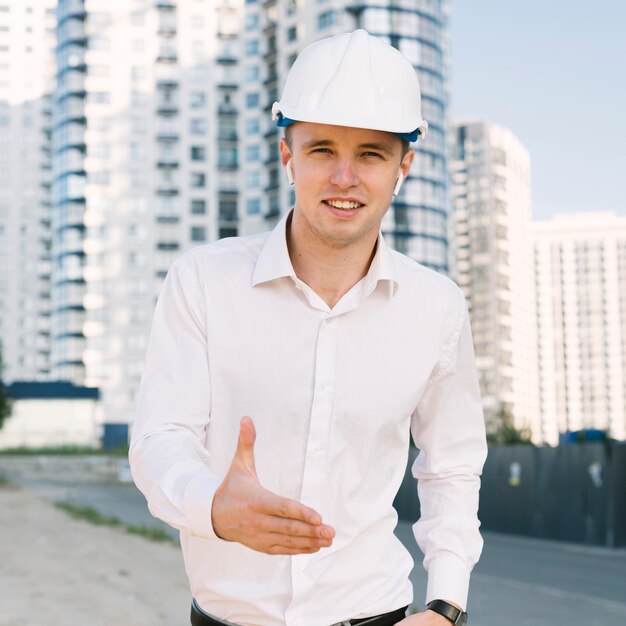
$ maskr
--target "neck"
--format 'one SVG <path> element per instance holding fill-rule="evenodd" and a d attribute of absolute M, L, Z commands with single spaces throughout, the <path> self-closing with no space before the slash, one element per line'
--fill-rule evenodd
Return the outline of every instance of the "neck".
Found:
<path fill-rule="evenodd" d="M 314 290 L 331 308 L 358 282 L 367 274 L 376 250 L 378 231 L 373 231 L 369 237 L 362 237 L 357 241 L 345 244 L 332 244 L 317 237 L 297 211 L 292 211 L 286 224 L 287 243 L 290 257 L 296 276 Z"/>

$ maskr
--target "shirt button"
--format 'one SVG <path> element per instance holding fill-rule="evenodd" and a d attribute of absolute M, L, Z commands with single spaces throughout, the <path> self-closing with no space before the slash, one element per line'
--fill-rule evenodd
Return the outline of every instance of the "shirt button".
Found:
<path fill-rule="evenodd" d="M 330 384 L 326 381 L 322 381 L 320 385 L 322 389 L 326 389 L 329 385 Z"/>
<path fill-rule="evenodd" d="M 321 446 L 316 446 L 314 449 L 314 453 L 317 455 L 321 454 L 322 452 L 323 451 Z"/>
<path fill-rule="evenodd" d="M 305 562 L 301 561 L 298 565 L 298 569 L 300 570 L 304 570 L 306 566 Z"/>
<path fill-rule="evenodd" d="M 325 320 L 324 320 L 326 324 L 330 324 L 332 320 L 332 318 L 325 318 Z"/>

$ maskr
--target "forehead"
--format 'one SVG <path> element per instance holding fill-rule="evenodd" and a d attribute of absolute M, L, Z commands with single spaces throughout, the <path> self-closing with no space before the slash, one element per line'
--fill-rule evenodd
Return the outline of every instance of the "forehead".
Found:
<path fill-rule="evenodd" d="M 377 130 L 320 124 L 308 122 L 297 122 L 290 127 L 290 138 L 294 148 L 310 146 L 315 144 L 351 148 L 363 146 L 377 146 L 391 154 L 399 152 L 402 146 L 401 139 L 393 133 Z"/>

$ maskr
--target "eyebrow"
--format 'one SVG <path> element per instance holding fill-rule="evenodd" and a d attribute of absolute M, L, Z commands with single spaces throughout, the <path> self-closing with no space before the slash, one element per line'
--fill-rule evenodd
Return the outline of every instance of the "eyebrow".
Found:
<path fill-rule="evenodd" d="M 382 152 L 390 156 L 393 156 L 393 150 L 387 143 L 365 143 L 358 146 L 358 147 Z M 313 140 L 306 142 L 301 146 L 305 149 L 308 149 L 318 147 L 326 147 L 335 146 L 335 141 L 328 139 L 321 139 L 319 140 Z"/>

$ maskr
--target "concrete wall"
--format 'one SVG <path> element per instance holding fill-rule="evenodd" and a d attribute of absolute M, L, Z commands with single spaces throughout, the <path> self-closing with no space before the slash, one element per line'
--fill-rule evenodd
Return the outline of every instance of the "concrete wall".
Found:
<path fill-rule="evenodd" d="M 20 447 L 40 447 L 70 445 L 91 446 L 99 446 L 101 437 L 102 421 L 102 407 L 99 401 L 92 399 L 18 399 L 13 402 L 12 416 L 5 421 L 0 433 L 0 449 Z"/>

